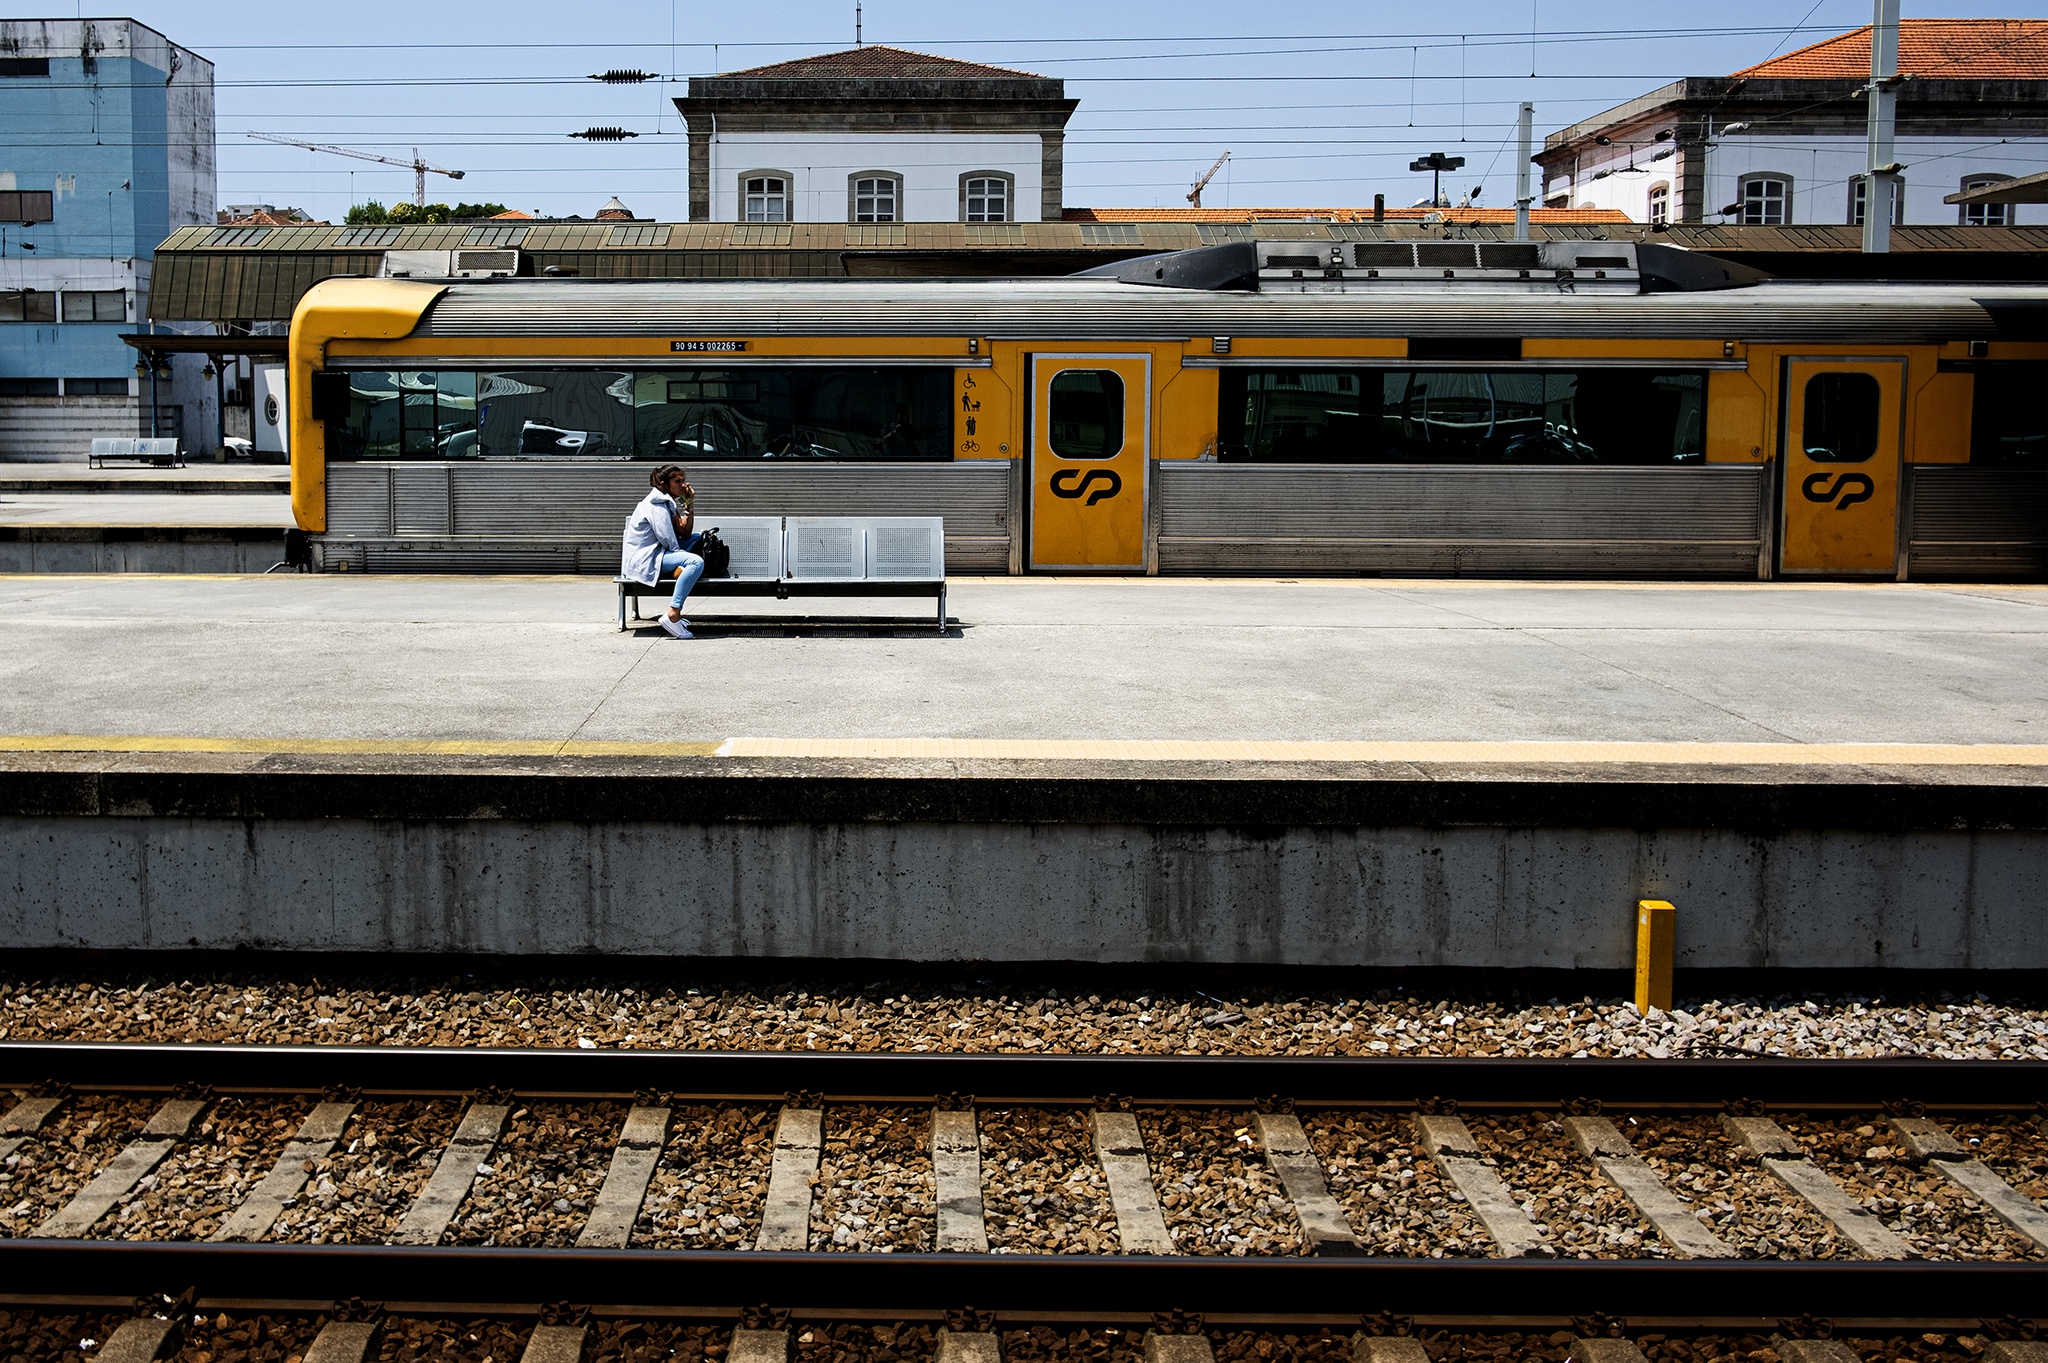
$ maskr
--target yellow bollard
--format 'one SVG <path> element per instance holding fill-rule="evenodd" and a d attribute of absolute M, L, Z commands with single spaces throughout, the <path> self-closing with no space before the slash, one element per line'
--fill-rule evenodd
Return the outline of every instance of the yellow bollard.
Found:
<path fill-rule="evenodd" d="M 1652 1008 L 1669 1011 L 1673 1003 L 1673 975 L 1675 908 L 1670 902 L 1659 900 L 1639 900 L 1636 939 L 1635 1004 L 1638 1012 L 1646 1015 Z"/>

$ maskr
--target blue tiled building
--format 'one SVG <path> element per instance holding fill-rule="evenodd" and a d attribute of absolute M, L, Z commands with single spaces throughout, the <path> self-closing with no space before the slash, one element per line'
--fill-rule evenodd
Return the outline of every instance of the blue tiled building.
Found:
<path fill-rule="evenodd" d="M 213 64 L 132 19 L 0 19 L 0 459 L 83 459 L 91 435 L 151 434 L 153 387 L 157 434 L 183 434 L 190 448 L 211 448 L 215 434 L 214 385 L 200 376 L 203 356 L 177 356 L 167 377 L 137 378 L 137 353 L 119 339 L 121 332 L 145 329 L 152 252 L 176 227 L 215 221 Z"/>

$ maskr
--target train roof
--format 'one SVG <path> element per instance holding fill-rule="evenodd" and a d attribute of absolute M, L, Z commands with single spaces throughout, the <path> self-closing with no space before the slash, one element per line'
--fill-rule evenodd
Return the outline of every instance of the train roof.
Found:
<path fill-rule="evenodd" d="M 1325 337 L 1354 335 L 1731 339 L 1764 343 L 1923 342 L 1970 339 L 2048 340 L 2048 285 L 1767 282 L 1713 292 L 1625 293 L 1518 288 L 1479 283 L 1440 287 L 1374 282 L 1313 292 L 1238 292 L 1155 288 L 1103 278 L 1068 277 L 1002 281 L 870 279 L 496 280 L 447 284 L 410 334 L 417 338 L 723 336 L 975 335 L 995 340 L 1183 340 L 1200 337 Z M 329 280 L 314 292 L 345 289 L 358 281 Z"/>

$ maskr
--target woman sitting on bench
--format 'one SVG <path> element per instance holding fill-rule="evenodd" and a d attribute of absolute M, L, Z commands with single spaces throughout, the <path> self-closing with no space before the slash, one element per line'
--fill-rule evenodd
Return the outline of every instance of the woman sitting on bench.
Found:
<path fill-rule="evenodd" d="M 651 491 L 638 504 L 626 522 L 622 555 L 621 576 L 654 587 L 672 571 L 676 573 L 676 585 L 669 608 L 660 622 L 663 628 L 677 639 L 692 639 L 688 620 L 682 616 L 682 606 L 705 570 L 705 560 L 693 551 L 701 538 L 692 532 L 694 492 L 682 467 L 666 463 L 650 474 Z"/>

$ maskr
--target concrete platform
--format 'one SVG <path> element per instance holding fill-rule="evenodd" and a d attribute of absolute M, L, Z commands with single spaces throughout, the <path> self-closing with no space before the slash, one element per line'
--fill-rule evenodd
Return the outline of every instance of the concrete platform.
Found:
<path fill-rule="evenodd" d="M 290 478 L 288 466 L 196 461 L 181 467 L 166 468 L 143 464 L 116 464 L 94 468 L 82 461 L 77 463 L 30 463 L 0 462 L 0 494 L 19 493 L 58 495 L 125 493 L 288 494 Z"/>
<path fill-rule="evenodd" d="M 1636 898 L 1679 904 L 1679 964 L 1692 968 L 2035 971 L 2048 966 L 2041 893 L 2048 861 L 2048 589 L 1996 588 L 964 580 L 955 585 L 956 631 L 937 639 L 803 606 L 701 617 L 703 639 L 611 631 L 609 583 L 574 579 L 0 579 L 0 941 L 13 948 L 129 948 L 1199 962 L 1471 968 L 1623 969 L 1631 958 Z"/>

